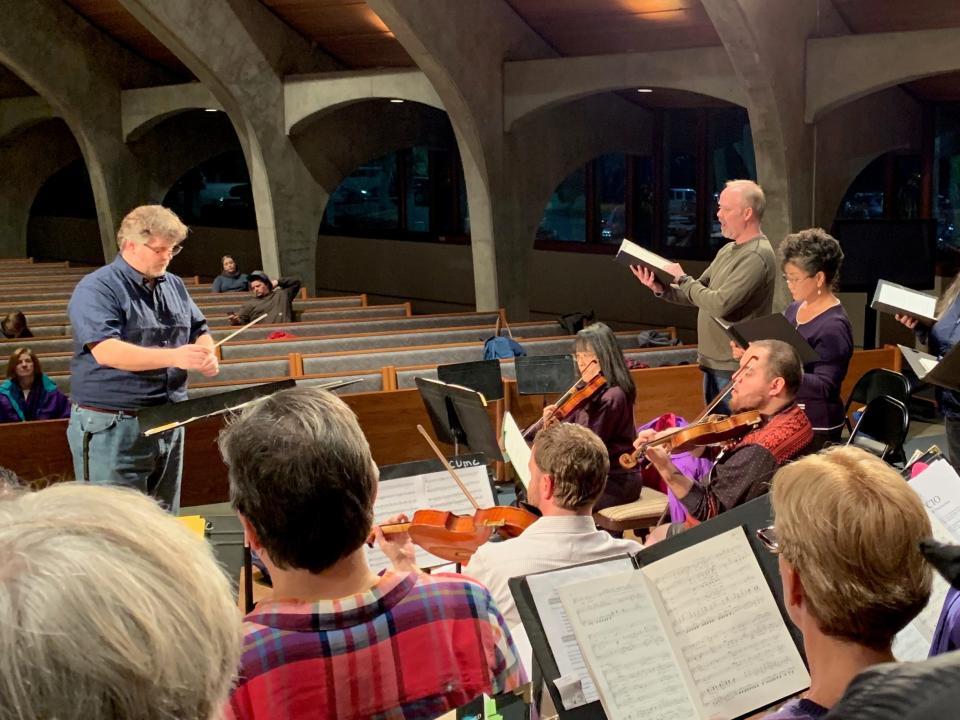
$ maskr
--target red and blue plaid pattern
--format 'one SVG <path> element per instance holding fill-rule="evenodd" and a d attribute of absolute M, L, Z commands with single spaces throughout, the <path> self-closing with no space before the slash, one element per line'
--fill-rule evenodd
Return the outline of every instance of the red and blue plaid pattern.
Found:
<path fill-rule="evenodd" d="M 225 714 L 238 720 L 325 718 L 381 718 L 386 719 L 433 718 L 462 705 L 484 692 L 491 694 L 511 690 L 526 681 L 514 644 L 488 591 L 477 583 L 458 575 L 399 574 L 387 572 L 373 590 L 344 599 L 301 604 L 290 602 L 263 603 L 245 619 L 246 635 L 238 683 Z"/>

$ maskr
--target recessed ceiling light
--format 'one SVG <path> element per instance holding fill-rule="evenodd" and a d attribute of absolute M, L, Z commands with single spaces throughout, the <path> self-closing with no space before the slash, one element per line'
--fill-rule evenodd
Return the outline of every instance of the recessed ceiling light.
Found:
<path fill-rule="evenodd" d="M 216 108 L 206 108 L 205 111 L 208 112 L 219 112 L 220 110 Z"/>
<path fill-rule="evenodd" d="M 654 91 L 650 88 L 640 88 L 636 90 L 639 93 L 651 93 Z"/>
<path fill-rule="evenodd" d="M 396 98 L 392 98 L 394 99 L 390 99 L 390 103 L 394 103 L 398 104 L 406 102 L 402 99 Z"/>

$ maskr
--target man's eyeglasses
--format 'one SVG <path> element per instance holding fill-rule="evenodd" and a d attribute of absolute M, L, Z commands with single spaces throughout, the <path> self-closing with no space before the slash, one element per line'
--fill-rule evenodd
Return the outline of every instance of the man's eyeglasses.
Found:
<path fill-rule="evenodd" d="M 768 551 L 774 554 L 780 554 L 780 546 L 774 525 L 756 531 L 756 536 Z"/>
<path fill-rule="evenodd" d="M 172 256 L 175 256 L 181 252 L 183 248 L 182 244 L 178 244 L 165 248 L 156 248 L 144 243 L 143 246 L 149 249 L 158 255 L 168 253 Z"/>

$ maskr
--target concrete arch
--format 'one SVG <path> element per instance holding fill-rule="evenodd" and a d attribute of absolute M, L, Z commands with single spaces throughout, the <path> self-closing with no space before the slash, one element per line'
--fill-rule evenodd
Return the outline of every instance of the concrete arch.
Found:
<path fill-rule="evenodd" d="M 805 122 L 813 123 L 830 110 L 880 90 L 928 76 L 960 70 L 960 36 L 954 27 L 950 29 L 886 33 L 810 39 L 807 43 Z"/>
<path fill-rule="evenodd" d="M 395 104 L 374 100 L 338 104 L 335 111 L 325 113 L 305 126 L 301 123 L 302 130 L 290 137 L 300 156 L 318 183 L 332 192 L 344 178 L 366 161 L 395 150 L 416 145 L 426 145 L 436 147 L 456 147 L 455 137 L 446 113 L 436 108 L 415 102 Z M 378 112 L 371 112 L 371 106 L 378 107 Z"/>
<path fill-rule="evenodd" d="M 45 182 L 57 172 L 81 157 L 77 142 L 67 125 L 56 118 L 45 121 L 40 121 L 18 134 L 15 142 L 0 147 L 0 165 L 10 177 L 16 177 L 16 182 L 4 183 L 0 189 L 0 254 L 6 257 L 25 257 L 27 250 L 27 228 L 32 206 L 38 192 Z"/>
<path fill-rule="evenodd" d="M 422 104 L 441 110 L 446 110 L 436 91 L 424 73 L 418 70 L 382 71 L 339 73 L 328 73 L 313 75 L 289 76 L 284 79 L 284 102 L 286 133 L 292 135 L 302 131 L 305 127 L 330 112 L 354 102 L 380 98 L 387 99 L 395 98 Z"/>
<path fill-rule="evenodd" d="M 43 97 L 37 96 L 27 97 L 11 98 L 0 100 L 0 141 L 9 142 L 12 136 L 47 120 L 59 117 L 49 103 Z"/>
<path fill-rule="evenodd" d="M 221 104 L 207 87 L 200 83 L 186 83 L 182 84 L 127 90 L 121 92 L 121 124 L 124 141 L 133 142 L 167 119 L 184 112 L 200 109 L 204 110 L 209 109 L 223 110 Z"/>
<path fill-rule="evenodd" d="M 694 92 L 745 106 L 748 99 L 725 50 L 722 46 L 684 50 L 531 60 L 504 63 L 504 126 L 509 131 L 517 121 L 533 113 L 598 93 L 637 87 L 657 87 Z"/>

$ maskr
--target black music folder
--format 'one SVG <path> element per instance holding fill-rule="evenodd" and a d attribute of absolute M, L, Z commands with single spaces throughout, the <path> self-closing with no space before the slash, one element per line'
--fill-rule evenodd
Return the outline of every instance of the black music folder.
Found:
<path fill-rule="evenodd" d="M 788 321 L 784 315 L 776 313 L 763 317 L 732 323 L 719 318 L 712 318 L 738 346 L 746 349 L 750 342 L 769 339 L 782 341 L 792 346 L 797 352 L 803 365 L 819 361 L 820 357 L 792 324 Z"/>
<path fill-rule="evenodd" d="M 518 395 L 562 394 L 575 384 L 579 375 L 574 359 L 569 355 L 540 355 L 536 356 L 519 356 L 514 359 Z"/>
<path fill-rule="evenodd" d="M 667 265 L 672 264 L 670 260 L 648 250 L 630 240 L 624 239 L 621 244 L 614 259 L 618 263 L 629 266 L 639 266 L 653 271 L 654 275 L 667 288 L 675 282 L 675 277 L 664 269 Z"/>
<path fill-rule="evenodd" d="M 434 433 L 439 441 L 453 445 L 457 455 L 462 444 L 475 452 L 484 453 L 490 461 L 503 462 L 503 458 L 492 423 L 487 411 L 487 403 L 483 394 L 468 388 L 416 376 L 415 382 L 428 413 Z"/>
<path fill-rule="evenodd" d="M 635 554 L 509 580 L 509 585 L 534 654 L 534 663 L 562 719 L 613 718 L 633 712 L 642 717 L 654 716 L 668 706 L 679 708 L 678 717 L 746 717 L 810 686 L 799 632 L 789 623 L 784 607 L 777 559 L 758 539 L 755 532 L 772 524 L 769 498 L 764 496 Z"/>
<path fill-rule="evenodd" d="M 960 345 L 956 345 L 945 355 L 939 360 L 932 355 L 918 351 L 902 345 L 897 345 L 911 369 L 921 381 L 951 390 L 960 391 L 960 353 L 958 349 Z"/>

